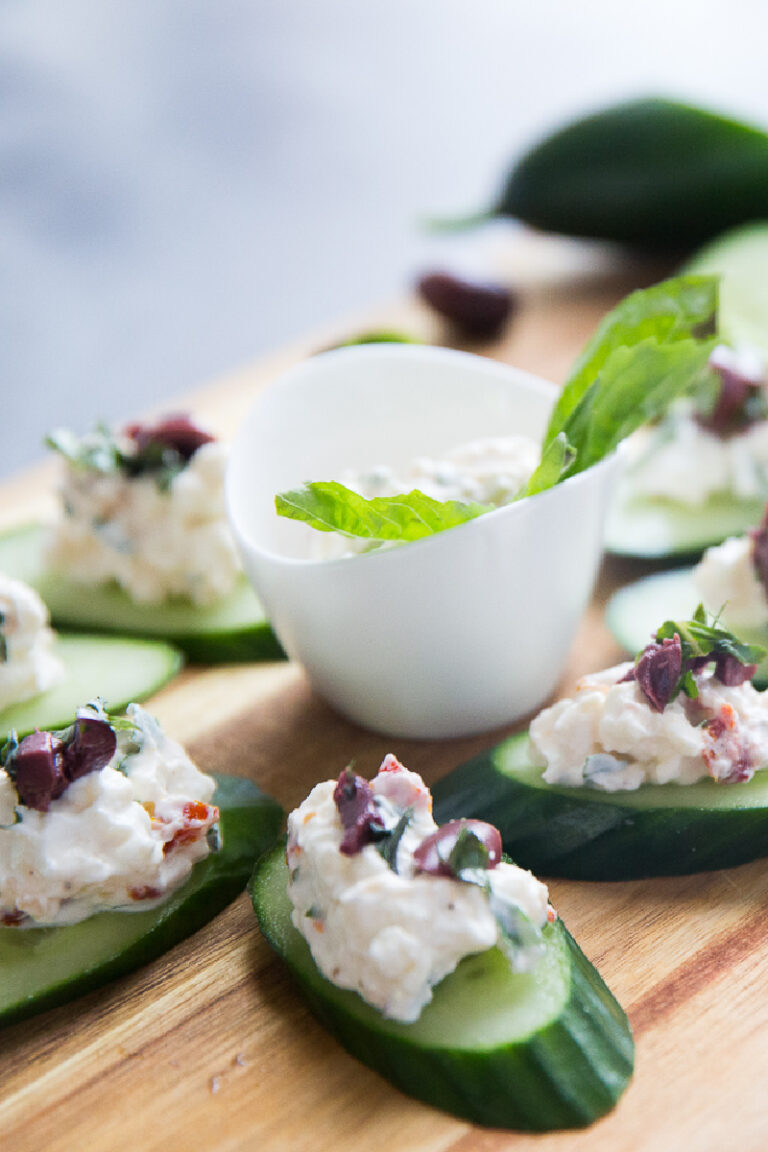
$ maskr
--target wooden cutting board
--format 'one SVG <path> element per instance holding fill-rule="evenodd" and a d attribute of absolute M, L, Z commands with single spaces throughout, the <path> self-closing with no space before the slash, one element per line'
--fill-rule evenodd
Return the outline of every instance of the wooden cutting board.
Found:
<path fill-rule="evenodd" d="M 768 891 L 768 865 L 760 862 L 739 869 L 687 878 L 611 884 L 550 883 L 551 900 L 628 1012 L 637 1040 L 636 1077 L 613 1115 L 582 1132 L 533 1137 L 478 1129 L 406 1098 L 348 1056 L 309 1015 L 282 967 L 262 940 L 245 895 L 194 937 L 146 968 L 75 1002 L 0 1033 L 0 1146 L 4 1151 L 157 1150 L 311 1149 L 315 1152 L 397 1150 L 613 1152 L 768 1148 L 768 1116 L 762 1079 L 768 1076 L 768 944 L 764 925 Z M 290 809 L 318 779 L 335 773 L 351 759 L 369 776 L 388 750 L 431 781 L 505 734 L 442 742 L 390 741 L 344 722 L 310 691 L 300 669 L 284 664 L 186 671 L 151 703 L 168 731 L 187 744 L 203 769 L 248 775 Z M 482 351 L 559 381 L 601 315 L 626 291 L 658 277 L 660 270 L 626 264 L 615 266 L 572 245 L 527 239 L 513 244 L 502 260 L 510 278 L 521 286 L 521 307 L 503 345 Z M 328 334 L 185 399 L 195 412 L 225 433 L 233 432 L 257 389 L 288 364 L 330 340 Z M 616 585 L 642 572 L 637 565 L 605 564 L 595 598 L 574 646 L 562 692 L 583 672 L 613 663 L 620 654 L 601 622 L 605 598 Z M 53 472 L 47 465 L 0 488 L 0 524 L 24 520 L 50 511 Z M 372 319 L 437 338 L 434 322 L 413 303 L 380 312 Z M 364 327 L 354 323 L 330 338 Z"/>

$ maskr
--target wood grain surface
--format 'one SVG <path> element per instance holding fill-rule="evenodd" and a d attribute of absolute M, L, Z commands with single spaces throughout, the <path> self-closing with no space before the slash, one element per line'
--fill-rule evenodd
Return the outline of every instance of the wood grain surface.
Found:
<path fill-rule="evenodd" d="M 763 1078 L 768 1072 L 768 943 L 764 926 L 768 889 L 768 866 L 761 862 L 738 869 L 686 878 L 611 884 L 550 883 L 552 899 L 564 920 L 627 1010 L 637 1039 L 636 1077 L 614 1113 L 585 1131 L 534 1137 L 474 1128 L 405 1097 L 347 1055 L 310 1016 L 285 972 L 262 939 L 245 895 L 206 927 L 153 964 L 84 998 L 0 1033 L 0 1146 L 5 1152 L 91 1150 L 326 1150 L 336 1152 L 379 1150 L 598 1152 L 761 1150 L 768 1148 L 768 1115 Z M 250 776 L 289 808 L 301 800 L 315 780 L 334 774 L 351 758 L 368 775 L 390 749 L 431 781 L 504 734 L 441 742 L 390 741 L 344 722 L 310 691 L 300 669 L 284 664 L 186 671 L 154 699 L 151 706 L 171 733 L 186 743 L 202 768 Z M 660 269 L 608 260 L 569 245 L 527 239 L 510 246 L 502 265 L 521 291 L 521 307 L 503 345 L 482 351 L 559 381 L 601 315 L 628 289 L 658 278 Z M 196 414 L 231 434 L 257 390 L 286 365 L 329 340 L 328 334 L 186 398 Z M 607 665 L 620 655 L 601 621 L 605 596 L 640 569 L 626 563 L 605 563 L 595 598 L 576 640 L 561 692 L 583 671 Z M 0 523 L 24 520 L 50 511 L 53 471 L 46 465 L 0 489 Z M 374 319 L 438 339 L 434 322 L 413 303 L 378 311 Z M 348 334 L 372 319 L 368 316 L 330 336 Z"/>

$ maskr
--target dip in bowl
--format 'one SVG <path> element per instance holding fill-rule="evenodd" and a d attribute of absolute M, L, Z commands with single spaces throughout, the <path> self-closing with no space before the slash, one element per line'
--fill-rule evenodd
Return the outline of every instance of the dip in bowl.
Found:
<path fill-rule="evenodd" d="M 537 708 L 555 689 L 576 628 L 590 596 L 600 558 L 604 516 L 617 465 L 617 453 L 541 494 L 506 505 L 459 526 L 410 543 L 332 559 L 313 559 L 315 530 L 275 514 L 275 495 L 309 481 L 331 480 L 381 464 L 403 469 L 417 456 L 440 457 L 458 445 L 485 437 L 526 435 L 540 443 L 557 391 L 552 384 L 515 369 L 470 354 L 425 346 L 371 345 L 339 349 L 304 361 L 261 393 L 235 440 L 228 472 L 228 511 L 247 572 L 288 655 L 303 665 L 314 688 L 345 716 L 366 727 L 391 735 L 431 738 L 465 735 L 510 723 Z"/>

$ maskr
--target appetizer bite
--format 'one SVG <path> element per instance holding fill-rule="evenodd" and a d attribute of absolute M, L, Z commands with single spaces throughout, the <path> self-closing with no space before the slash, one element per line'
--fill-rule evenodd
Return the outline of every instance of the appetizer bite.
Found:
<path fill-rule="evenodd" d="M 678 400 L 660 422 L 640 429 L 629 440 L 630 461 L 608 521 L 606 545 L 610 551 L 649 557 L 697 552 L 753 524 L 768 494 L 768 396 L 765 369 L 761 356 L 749 349 L 735 350 L 721 344 L 711 353 L 709 378 L 695 396 Z"/>
<path fill-rule="evenodd" d="M 102 426 L 80 438 L 63 429 L 48 437 L 48 443 L 65 461 L 61 489 L 62 513 L 49 538 L 43 528 L 29 527 L 0 536 L 0 566 L 32 584 L 44 597 L 56 625 L 169 639 L 195 661 L 254 660 L 281 655 L 261 608 L 243 576 L 225 514 L 224 481 L 227 456 L 224 446 L 185 415 L 170 415 L 153 424 L 133 424 L 116 433 Z"/>
<path fill-rule="evenodd" d="M 461 819 L 438 828 L 431 816 L 431 796 L 421 778 L 388 754 L 371 783 L 346 768 L 337 779 L 321 782 L 289 817 L 287 848 L 275 850 L 258 866 L 250 886 L 254 904 L 264 936 L 292 970 L 315 1012 L 348 1050 L 408 1094 L 480 1124 L 533 1130 L 586 1126 L 614 1106 L 632 1073 L 633 1043 L 626 1017 L 596 972 L 575 945 L 548 902 L 547 888 L 529 873 L 502 859 L 500 833 L 488 823 Z"/>
<path fill-rule="evenodd" d="M 768 647 L 768 508 L 759 526 L 739 537 L 730 537 L 721 544 L 707 549 L 696 567 L 679 569 L 646 577 L 630 584 L 615 593 L 607 607 L 606 622 L 618 642 L 630 652 L 638 649 L 657 619 L 665 616 L 675 618 L 683 615 L 699 600 L 711 615 L 717 615 L 727 627 L 735 630 L 747 640 Z M 763 688 L 768 684 L 768 660 L 762 660 L 752 680 L 756 687 Z"/>
<path fill-rule="evenodd" d="M 107 693 L 115 708 L 120 709 L 132 700 L 143 699 L 155 692 L 180 669 L 182 661 L 181 653 L 169 644 L 141 640 L 56 634 L 50 627 L 48 610 L 36 591 L 25 583 L 0 573 L 0 733 L 13 729 L 23 735 L 35 728 L 50 728 L 66 725 L 79 703 L 100 691 Z"/>
<path fill-rule="evenodd" d="M 98 700 L 78 709 L 72 724 L 62 731 L 37 731 L 21 739 L 12 731 L 0 751 L 0 1020 L 4 1023 L 62 1001 L 154 957 L 216 914 L 244 886 L 252 860 L 270 845 L 282 823 L 280 809 L 247 781 L 206 776 L 140 705 L 130 704 L 124 717 L 111 715 Z"/>
<path fill-rule="evenodd" d="M 493 812 L 506 849 L 521 864 L 551 875 L 603 880 L 686 873 L 731 866 L 768 854 L 768 780 L 762 770 L 768 763 L 768 698 L 754 689 L 751 679 L 766 649 L 743 643 L 717 623 L 709 623 L 701 605 L 690 621 L 666 621 L 633 662 L 581 678 L 575 696 L 542 711 L 526 732 L 514 737 L 446 776 L 434 789 L 438 818 L 449 819 L 460 809 L 479 819 Z"/>

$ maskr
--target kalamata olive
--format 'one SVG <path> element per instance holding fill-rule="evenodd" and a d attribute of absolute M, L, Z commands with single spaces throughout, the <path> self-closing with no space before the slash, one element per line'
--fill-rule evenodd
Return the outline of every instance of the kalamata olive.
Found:
<path fill-rule="evenodd" d="M 126 433 L 136 444 L 140 451 L 151 444 L 158 444 L 176 451 L 185 460 L 189 460 L 199 447 L 214 440 L 213 436 L 196 425 L 187 414 L 170 414 L 154 425 L 138 423 L 130 425 L 125 429 Z"/>
<path fill-rule="evenodd" d="M 17 791 L 22 804 L 29 808 L 44 812 L 48 810 L 51 800 L 60 796 L 68 784 L 63 772 L 63 742 L 49 732 L 35 732 L 24 738 L 20 743 L 14 757 L 15 781 Z"/>
<path fill-rule="evenodd" d="M 333 796 L 344 830 L 340 851 L 346 855 L 354 855 L 375 838 L 375 832 L 383 832 L 383 822 L 374 802 L 374 795 L 368 782 L 347 768 L 339 776 Z"/>
<path fill-rule="evenodd" d="M 647 645 L 635 666 L 623 677 L 621 682 L 635 680 L 643 693 L 651 709 L 659 713 L 663 711 L 673 696 L 682 672 L 682 648 L 679 634 L 675 633 L 672 638 L 664 639 L 661 643 L 653 642 Z"/>
<path fill-rule="evenodd" d="M 492 869 L 500 862 L 502 851 L 502 843 L 499 831 L 492 825 L 479 820 L 469 819 L 461 819 L 448 822 L 422 841 L 414 851 L 414 859 L 418 871 L 438 876 L 454 876 L 455 872 L 450 863 L 450 857 L 462 831 L 467 831 L 479 840 L 488 853 L 487 868 Z"/>
<path fill-rule="evenodd" d="M 459 334 L 469 339 L 490 340 L 499 336 L 513 311 L 515 300 L 512 291 L 504 285 L 469 281 L 445 272 L 433 272 L 422 276 L 417 283 L 417 290 L 422 299 L 455 328 Z"/>
<path fill-rule="evenodd" d="M 64 772 L 67 780 L 71 782 L 104 767 L 112 758 L 116 749 L 116 734 L 108 723 L 95 717 L 78 717 L 75 722 L 73 736 L 64 750 Z"/>

